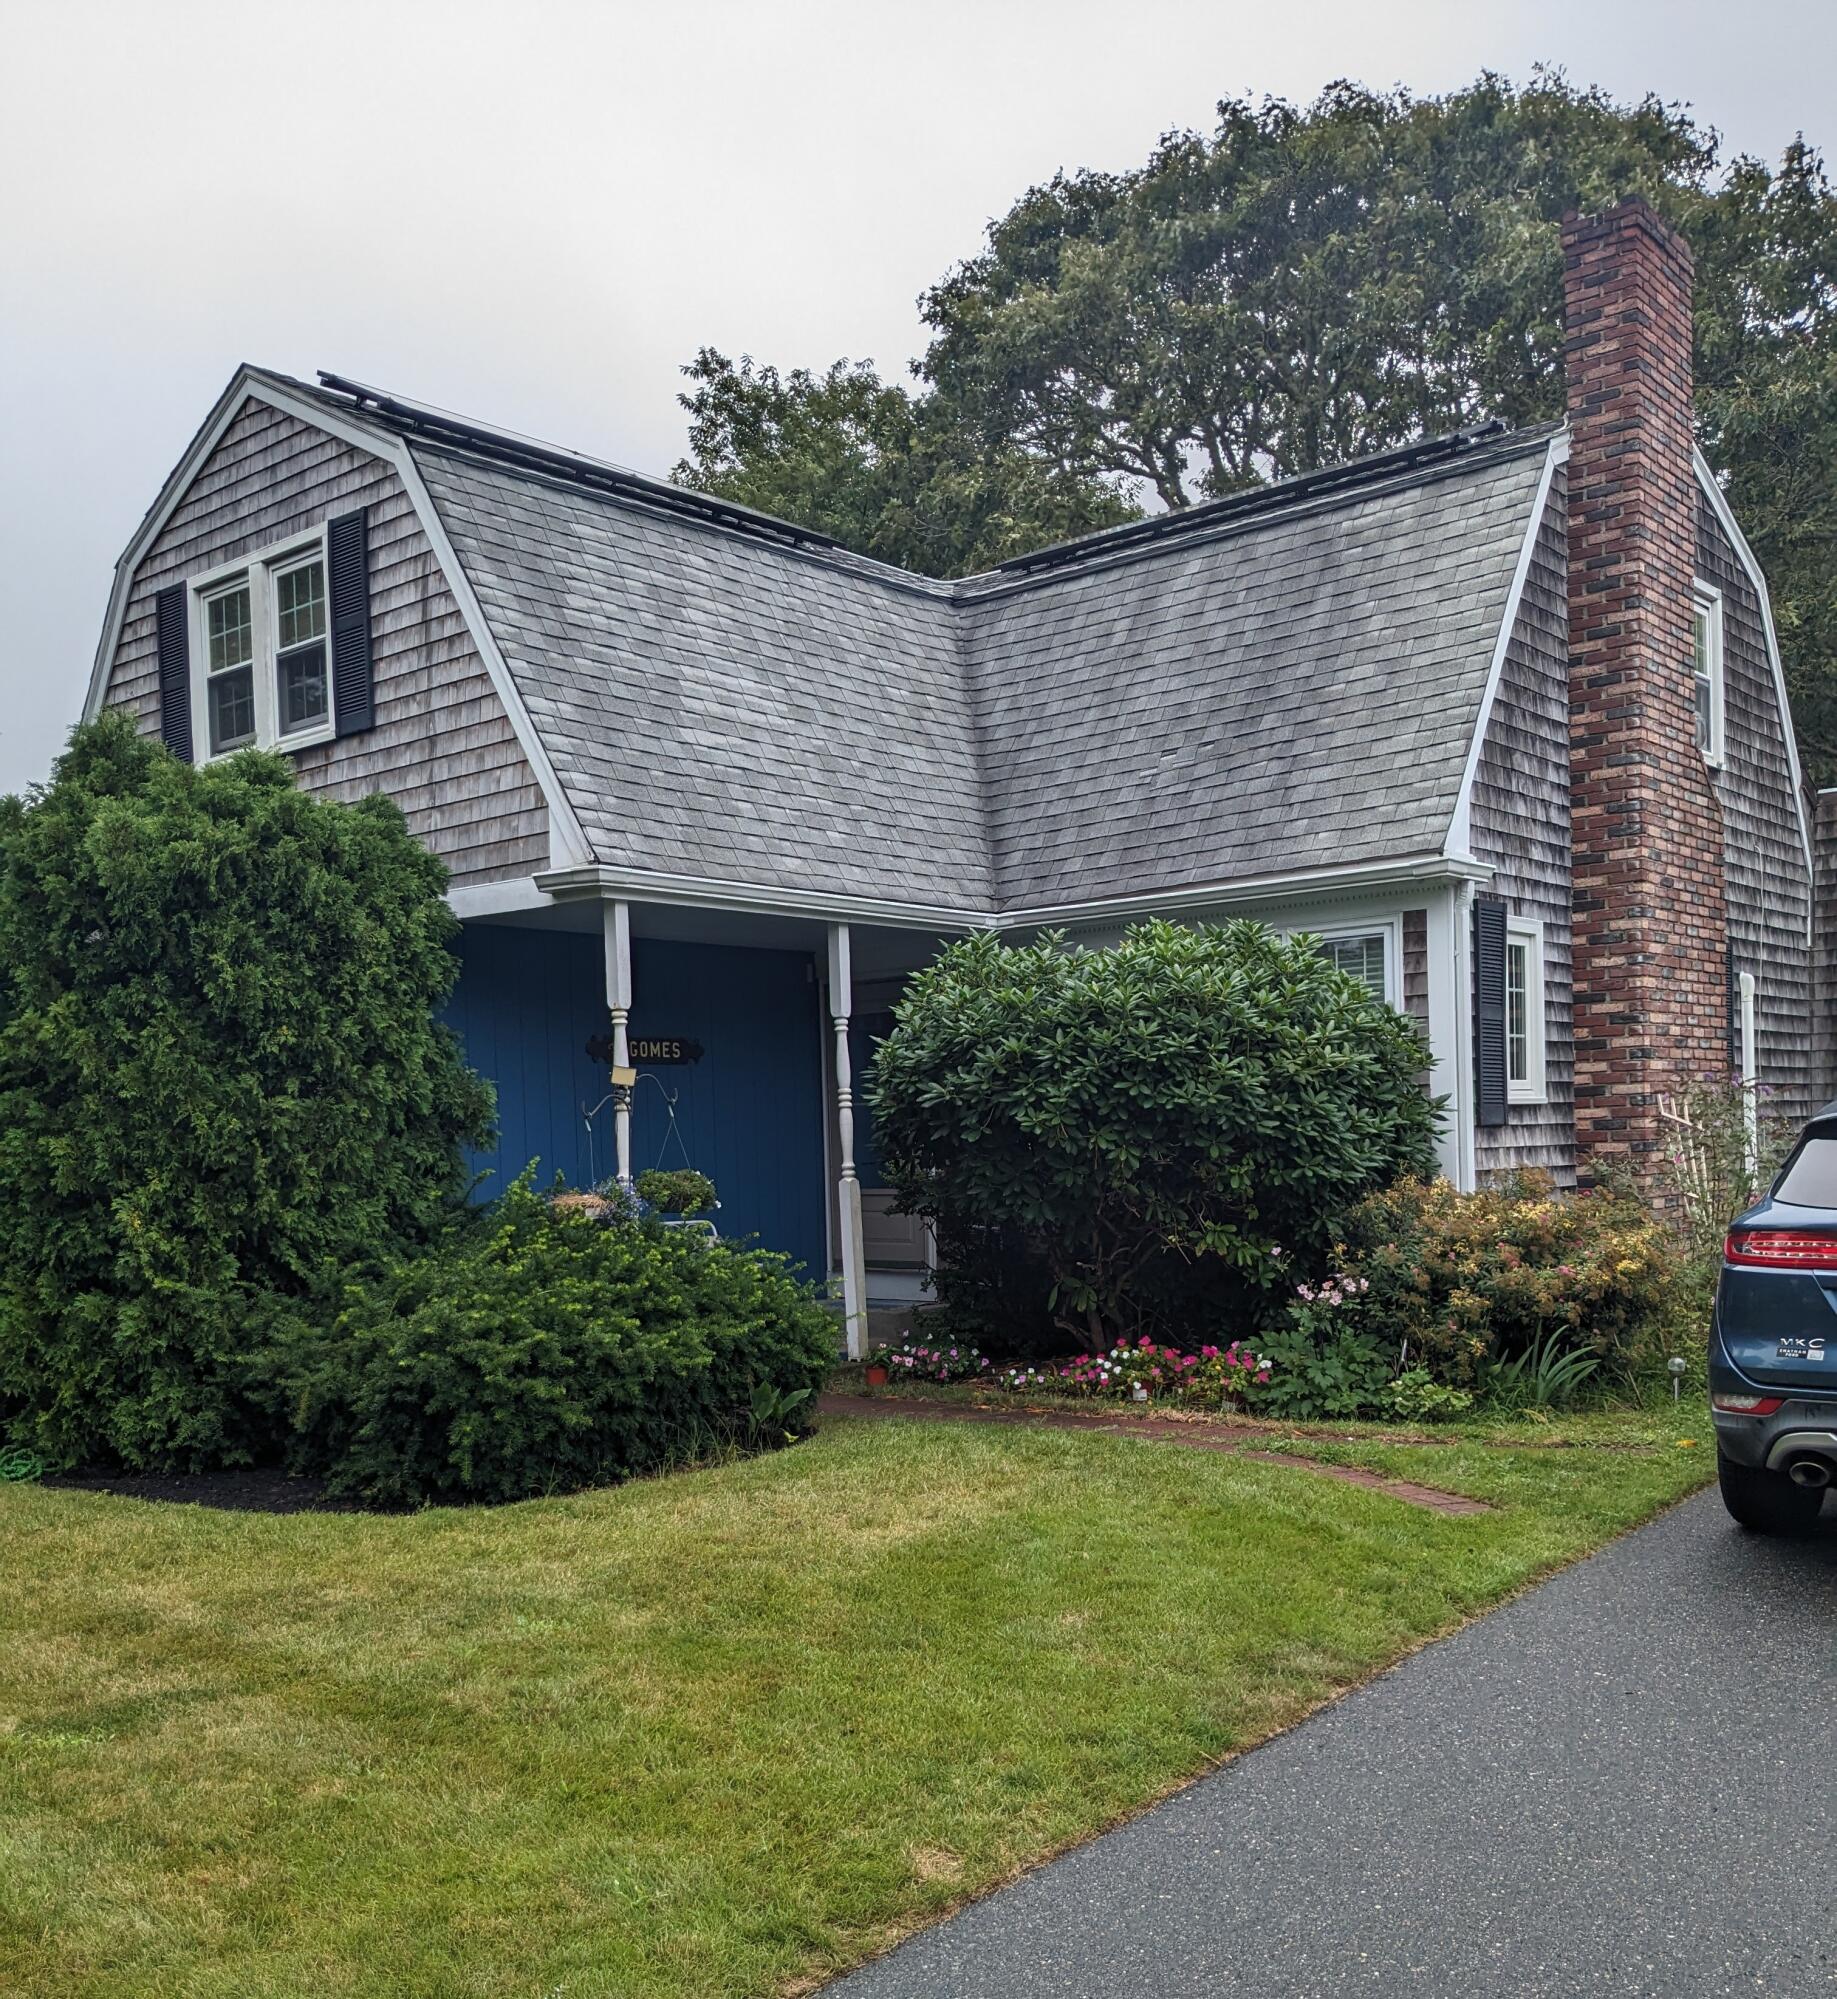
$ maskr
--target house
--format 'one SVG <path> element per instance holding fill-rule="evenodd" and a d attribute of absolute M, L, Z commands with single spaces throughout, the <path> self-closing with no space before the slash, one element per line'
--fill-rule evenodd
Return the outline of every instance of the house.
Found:
<path fill-rule="evenodd" d="M 910 1292 L 928 1250 L 882 1186 L 857 1078 L 903 980 L 953 936 L 982 928 L 1102 940 L 1139 917 L 1245 914 L 1321 937 L 1324 951 L 1419 1023 L 1450 1106 L 1441 1164 L 1461 1187 L 1525 1164 L 1570 1181 L 1618 1154 L 1638 1164 L 1660 1143 L 1659 1097 L 1683 1078 L 1735 1068 L 1803 1106 L 1811 1094 L 1811 834 L 1763 577 L 1691 435 L 1690 251 L 1642 202 L 1567 225 L 1567 421 L 1531 432 L 1481 428 L 1073 541 L 954 584 L 903 574 L 780 521 L 341 380 L 238 371 L 120 560 L 87 707 L 124 706 L 188 759 L 260 742 L 291 753 L 302 785 L 335 798 L 385 790 L 450 870 L 464 963 L 451 1016 L 499 1096 L 502 1133 L 482 1165 L 503 1181 L 531 1160 L 578 1183 L 662 1161 L 697 1165 L 721 1187 L 724 1223 L 843 1276 L 853 1332 L 866 1299 Z"/>

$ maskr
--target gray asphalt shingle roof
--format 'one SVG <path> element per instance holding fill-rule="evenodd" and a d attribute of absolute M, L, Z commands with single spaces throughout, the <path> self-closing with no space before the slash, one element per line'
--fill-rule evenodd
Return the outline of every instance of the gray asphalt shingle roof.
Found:
<path fill-rule="evenodd" d="M 941 585 L 833 550 L 796 548 L 409 432 L 410 449 L 568 797 L 601 863 L 764 886 L 921 902 L 968 910 L 1020 910 L 1359 861 L 1434 854 L 1445 840 L 1551 433 L 1505 436 L 1428 467 L 1382 467 L 1336 492 L 1207 517 L 1136 549 Z"/>
<path fill-rule="evenodd" d="M 986 765 L 997 898 L 1006 907 L 1047 905 L 1436 851 L 1445 840 L 1542 467 L 1541 439 L 1530 446 L 1292 513 L 1259 516 L 1219 539 L 1165 543 L 1115 568 L 1056 570 L 1022 591 L 965 603 L 964 635 Z"/>

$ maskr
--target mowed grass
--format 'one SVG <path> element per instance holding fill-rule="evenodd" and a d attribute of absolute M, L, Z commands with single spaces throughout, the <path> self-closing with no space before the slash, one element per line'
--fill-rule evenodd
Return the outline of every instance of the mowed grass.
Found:
<path fill-rule="evenodd" d="M 1319 1446 L 1499 1504 L 1495 1514 L 1449 1519 L 1300 1470 L 1141 1441 L 939 1424 L 838 1421 L 794 1451 L 601 1493 L 503 1508 L 388 1517 L 236 1515 L 25 1487 L 0 1488 L 0 1992 L 21 1999 L 651 1999 L 770 1994 L 857 1960 L 909 1925 L 1129 1812 L 1469 1614 L 1680 1497 L 1706 1473 L 1701 1411 L 1639 1433 L 1645 1449 Z"/>

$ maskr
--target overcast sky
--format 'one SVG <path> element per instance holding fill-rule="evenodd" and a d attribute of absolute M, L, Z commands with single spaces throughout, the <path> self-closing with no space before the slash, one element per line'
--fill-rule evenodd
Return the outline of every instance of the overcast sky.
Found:
<path fill-rule="evenodd" d="M 0 0 L 0 633 L 0 791 L 41 778 L 80 705 L 117 554 L 239 359 L 309 377 L 322 367 L 661 474 L 683 449 L 679 367 L 703 342 L 788 365 L 865 356 L 896 372 L 924 345 L 914 301 L 1027 186 L 1063 168 L 1132 166 L 1168 127 L 1207 124 L 1221 94 L 1310 96 L 1334 77 L 1440 92 L 1491 66 L 1519 79 L 1541 58 L 1619 93 L 1685 98 L 1737 148 L 1773 155 L 1798 129 L 1827 142 L 1837 130 L 1837 9 L 1824 0 L 1544 0 L 1540 5 L 1354 0 L 981 0 L 981 4 L 702 0 L 691 6 L 606 0 L 318 0 L 311 8 L 208 0 Z"/>

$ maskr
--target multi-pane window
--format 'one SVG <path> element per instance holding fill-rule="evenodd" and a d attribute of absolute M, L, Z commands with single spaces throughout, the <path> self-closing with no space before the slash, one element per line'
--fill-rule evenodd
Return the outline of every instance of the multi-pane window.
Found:
<path fill-rule="evenodd" d="M 1321 941 L 1320 951 L 1336 968 L 1363 982 L 1377 999 L 1387 999 L 1386 950 L 1386 932 L 1378 932 L 1332 937 Z"/>
<path fill-rule="evenodd" d="M 326 649 L 326 596 L 324 564 L 318 558 L 275 574 L 273 594 L 276 617 L 277 732 L 287 736 L 324 722 L 329 712 Z"/>
<path fill-rule="evenodd" d="M 213 754 L 252 743 L 256 737 L 253 624 L 250 586 L 245 582 L 209 598 L 205 604 L 207 688 L 209 739 Z"/>
<path fill-rule="evenodd" d="M 196 585 L 194 726 L 214 756 L 252 745 L 301 745 L 321 741 L 331 733 L 330 610 L 324 542 L 316 538 L 303 547 L 299 541 L 253 557 L 230 574 L 220 572 Z"/>
<path fill-rule="evenodd" d="M 1533 919 L 1508 917 L 1505 958 L 1505 1023 L 1507 1100 L 1521 1102 L 1543 1102 L 1546 1096 L 1542 937 L 1542 925 Z"/>
<path fill-rule="evenodd" d="M 1693 603 L 1693 669 L 1697 746 L 1708 761 L 1720 763 L 1723 755 L 1723 661 L 1722 606 L 1720 594 L 1707 586 L 1699 585 Z"/>

